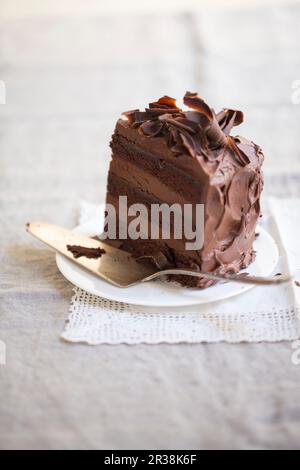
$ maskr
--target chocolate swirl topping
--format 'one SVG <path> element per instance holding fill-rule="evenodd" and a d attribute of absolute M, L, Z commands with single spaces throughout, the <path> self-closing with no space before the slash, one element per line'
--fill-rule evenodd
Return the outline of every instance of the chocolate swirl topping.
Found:
<path fill-rule="evenodd" d="M 168 96 L 164 96 L 157 101 L 150 103 L 148 108 L 143 111 L 137 109 L 122 113 L 128 120 L 131 127 L 138 128 L 139 132 L 148 137 L 164 137 L 168 145 L 175 156 L 188 153 L 193 158 L 201 157 L 208 161 L 216 161 L 222 150 L 226 150 L 231 154 L 234 161 L 239 165 L 243 167 L 250 163 L 249 157 L 238 145 L 239 139 L 230 135 L 232 128 L 239 125 L 243 122 L 244 117 L 242 112 L 230 109 L 224 109 L 216 114 L 205 102 L 202 98 L 195 93 L 186 92 L 182 102 L 190 109 L 185 111 L 178 107 L 175 99 Z"/>

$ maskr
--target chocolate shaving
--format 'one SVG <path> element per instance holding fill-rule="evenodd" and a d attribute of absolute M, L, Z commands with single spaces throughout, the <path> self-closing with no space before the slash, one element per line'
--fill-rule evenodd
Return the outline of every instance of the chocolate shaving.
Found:
<path fill-rule="evenodd" d="M 149 107 L 152 108 L 158 107 L 165 108 L 176 108 L 178 112 L 181 109 L 177 107 L 176 101 L 175 99 L 165 95 L 166 96 L 161 97 L 157 102 L 153 102 L 149 104 Z"/>
<path fill-rule="evenodd" d="M 226 146 L 227 144 L 227 137 L 223 132 L 220 127 L 215 117 L 211 122 L 209 126 L 207 128 L 206 133 L 209 141 L 211 145 L 211 148 L 215 149 L 222 146 Z"/>
<path fill-rule="evenodd" d="M 95 259 L 100 258 L 104 253 L 105 255 L 105 250 L 100 248 L 100 247 L 96 248 L 88 247 L 84 247 L 76 245 L 67 245 L 67 249 L 72 253 L 74 258 L 87 257 L 85 258 Z"/>
<path fill-rule="evenodd" d="M 137 109 L 134 110 L 128 111 L 121 113 L 128 119 L 129 123 L 130 124 L 134 124 L 132 123 L 136 122 L 136 113 L 140 111 Z"/>
<path fill-rule="evenodd" d="M 192 126 L 188 126 L 188 125 L 182 122 L 181 123 L 179 119 L 175 119 L 171 117 L 167 114 L 165 114 L 159 117 L 160 121 L 166 122 L 176 127 L 180 130 L 184 130 L 192 133 L 192 134 L 196 133 L 196 131 Z"/>
<path fill-rule="evenodd" d="M 228 141 L 228 146 L 232 149 L 233 153 L 234 156 L 236 160 L 241 166 L 245 166 L 249 164 L 250 163 L 250 159 L 249 158 L 238 146 L 234 138 L 229 136 Z"/>
<path fill-rule="evenodd" d="M 226 136 L 220 127 L 215 115 L 211 109 L 204 101 L 204 100 L 195 93 L 186 92 L 183 100 L 186 105 L 196 111 L 201 115 L 203 115 L 206 119 L 206 123 L 200 121 L 202 127 L 207 136 L 210 145 L 213 150 L 219 147 L 227 145 L 227 138 Z M 193 115 L 194 120 L 196 115 Z"/>
<path fill-rule="evenodd" d="M 184 104 L 190 108 L 194 109 L 196 111 L 205 115 L 209 121 L 213 120 L 213 114 L 211 108 L 206 104 L 202 98 L 197 95 L 197 93 L 186 92 L 186 93 L 183 99 Z"/>
<path fill-rule="evenodd" d="M 161 108 L 158 107 L 154 108 L 145 108 L 146 113 L 150 116 L 153 117 L 168 113 L 169 114 L 178 114 L 179 112 L 180 111 L 176 108 Z"/>
<path fill-rule="evenodd" d="M 194 123 L 196 123 L 200 125 L 200 127 L 205 127 L 203 126 L 207 125 L 207 117 L 204 115 L 196 111 L 186 111 L 185 113 L 186 119 Z"/>
<path fill-rule="evenodd" d="M 195 158 L 199 156 L 214 163 L 219 154 L 219 149 L 231 149 L 230 153 L 235 161 L 238 165 L 245 166 L 250 163 L 249 157 L 239 148 L 237 139 L 230 136 L 230 132 L 233 126 L 239 125 L 243 120 L 243 113 L 239 111 L 229 109 L 225 109 L 217 114 L 206 104 L 202 98 L 195 93 L 187 92 L 183 99 L 185 105 L 191 109 L 187 111 L 183 111 L 176 105 L 176 100 L 168 96 L 164 96 L 157 101 L 149 104 L 145 111 L 134 110 L 123 113 L 128 119 L 130 127 L 139 128 L 140 133 L 148 137 L 163 137 L 166 141 L 172 152 L 176 155 L 180 155 L 188 153 Z"/>
<path fill-rule="evenodd" d="M 156 120 L 154 121 L 149 120 L 145 122 L 140 126 L 140 132 L 144 133 L 146 136 L 153 137 L 158 135 L 161 131 L 163 127 L 163 123 L 160 122 Z"/>
<path fill-rule="evenodd" d="M 186 134 L 182 133 L 180 135 L 184 146 L 193 157 L 197 157 L 197 153 L 195 147 L 195 143 L 192 137 Z"/>
<path fill-rule="evenodd" d="M 232 128 L 232 127 L 240 125 L 244 120 L 244 116 L 242 112 L 230 109 L 225 109 L 218 113 L 216 117 L 217 117 L 218 123 L 223 132 L 227 135 L 229 135 Z"/>
<path fill-rule="evenodd" d="M 136 111 L 134 115 L 135 119 L 135 123 L 141 123 L 148 119 L 149 117 L 147 112 Z"/>
<path fill-rule="evenodd" d="M 295 281 L 295 285 L 298 287 L 300 287 L 300 281 Z"/>

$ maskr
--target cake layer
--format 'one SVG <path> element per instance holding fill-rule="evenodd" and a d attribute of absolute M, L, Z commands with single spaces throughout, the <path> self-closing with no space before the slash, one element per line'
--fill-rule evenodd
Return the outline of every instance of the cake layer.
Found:
<path fill-rule="evenodd" d="M 170 188 L 174 189 L 176 193 L 182 195 L 184 199 L 190 202 L 201 202 L 201 197 L 206 188 L 208 181 L 207 175 L 203 174 L 201 180 L 183 169 L 174 164 L 174 157 L 172 161 L 168 161 L 152 152 L 147 151 L 146 149 L 134 144 L 117 133 L 112 138 L 111 146 L 113 152 L 113 156 L 112 164 L 117 159 L 121 158 L 133 166 L 127 168 L 133 178 L 138 171 L 138 168 L 145 171 L 148 176 L 150 184 L 159 182 Z"/>
<path fill-rule="evenodd" d="M 125 181 L 130 185 L 139 189 L 161 202 L 165 202 L 169 204 L 177 203 L 184 204 L 192 203 L 196 204 L 200 199 L 197 195 L 197 190 L 193 191 L 189 191 L 189 195 L 184 194 L 184 191 L 176 191 L 176 182 L 178 187 L 181 182 L 180 177 L 174 173 L 170 175 L 169 181 L 160 178 L 158 174 L 154 175 L 145 168 L 120 156 L 119 154 L 115 154 L 110 166 L 110 174 L 118 177 Z M 199 188 L 198 195 L 200 196 L 201 192 Z"/>
<path fill-rule="evenodd" d="M 136 203 L 143 204 L 143 205 L 147 211 L 148 231 L 143 235 L 151 237 L 151 223 L 155 230 L 157 227 L 161 232 L 162 228 L 161 217 L 157 226 L 151 216 L 151 209 L 153 205 L 161 205 L 163 202 L 134 187 L 128 185 L 127 182 L 118 177 L 114 176 L 110 174 L 108 185 L 107 202 L 115 207 L 117 218 L 117 233 L 119 233 L 118 225 L 119 217 L 123 222 L 127 220 L 127 225 L 137 217 L 135 216 L 129 216 L 127 214 L 119 214 L 119 197 L 121 192 L 123 196 L 127 196 L 127 203 L 129 207 Z M 184 235 L 184 227 L 182 230 L 183 235 L 181 239 L 174 239 L 174 219 L 172 215 L 170 219 L 170 239 L 166 240 L 163 240 L 165 244 L 177 250 L 184 252 L 186 242 L 191 241 L 186 239 Z M 192 256 L 200 261 L 199 251 L 195 251 L 195 255 L 191 250 Z"/>

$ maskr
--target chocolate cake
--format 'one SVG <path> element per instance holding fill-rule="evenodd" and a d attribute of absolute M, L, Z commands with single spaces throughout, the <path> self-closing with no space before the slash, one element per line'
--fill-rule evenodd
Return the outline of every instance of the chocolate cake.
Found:
<path fill-rule="evenodd" d="M 145 239 L 120 239 L 117 232 L 116 240 L 108 240 L 121 248 L 131 252 L 137 258 L 150 258 L 162 268 L 169 266 L 191 268 L 198 271 L 237 272 L 251 263 L 255 256 L 253 245 L 257 221 L 260 215 L 260 197 L 263 186 L 263 178 L 261 170 L 264 157 L 260 147 L 240 136 L 231 136 L 231 129 L 243 122 L 243 112 L 230 109 L 224 109 L 216 114 L 196 93 L 187 92 L 182 100 L 186 109 L 180 109 L 173 98 L 165 96 L 152 103 L 143 112 L 137 109 L 123 113 L 122 119 L 118 119 L 111 143 L 112 157 L 109 171 L 107 191 L 107 202 L 114 206 L 118 215 L 119 205 L 118 196 L 127 196 L 128 204 L 142 203 L 149 207 L 153 204 L 204 204 L 204 246 L 199 250 L 186 250 L 185 240 Z M 212 281 L 184 276 L 176 276 L 176 280 L 185 285 L 204 288 L 211 285 Z"/>

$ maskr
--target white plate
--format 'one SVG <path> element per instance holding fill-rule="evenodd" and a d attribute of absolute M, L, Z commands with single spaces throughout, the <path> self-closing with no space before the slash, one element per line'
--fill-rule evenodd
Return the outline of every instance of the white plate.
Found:
<path fill-rule="evenodd" d="M 116 287 L 88 272 L 62 255 L 57 254 L 56 259 L 57 265 L 63 276 L 73 284 L 92 294 L 116 301 L 138 305 L 168 307 L 194 305 L 207 303 L 226 299 L 248 291 L 254 287 L 253 285 L 232 283 L 219 283 L 213 286 L 203 290 L 194 288 L 187 288 L 178 286 L 178 285 L 158 280 L 140 284 L 125 289 Z M 254 248 L 257 252 L 256 260 L 244 271 L 252 275 L 268 276 L 273 273 L 278 263 L 279 257 L 279 252 L 275 241 L 267 231 L 260 227 L 257 231 L 260 235 L 256 240 L 254 244 Z M 93 223 L 76 227 L 75 231 L 90 236 L 94 235 L 94 230 Z"/>

